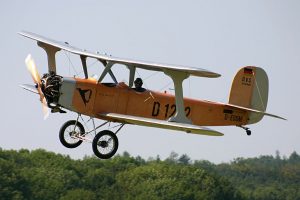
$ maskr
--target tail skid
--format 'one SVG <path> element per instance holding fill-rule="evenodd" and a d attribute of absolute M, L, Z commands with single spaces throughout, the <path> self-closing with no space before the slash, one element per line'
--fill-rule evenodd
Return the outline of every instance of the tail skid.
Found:
<path fill-rule="evenodd" d="M 286 118 L 280 117 L 280 116 L 268 113 L 266 113 L 266 112 L 253 109 L 244 107 L 231 104 L 225 104 L 228 106 L 232 108 L 235 108 L 250 112 L 249 116 L 251 117 L 251 115 L 257 115 L 261 117 L 261 118 L 266 115 L 267 116 L 273 117 L 279 119 L 283 120 L 287 120 Z M 240 125 L 242 126 L 237 126 L 245 130 L 248 136 L 252 135 L 251 134 L 251 132 L 250 128 Z M 248 124 L 252 124 L 254 123 L 249 120 Z"/>

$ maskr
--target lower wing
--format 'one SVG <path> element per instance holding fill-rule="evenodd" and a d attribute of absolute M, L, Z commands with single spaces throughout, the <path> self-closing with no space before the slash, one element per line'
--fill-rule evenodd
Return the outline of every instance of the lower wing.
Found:
<path fill-rule="evenodd" d="M 22 87 L 24 89 L 34 93 L 38 94 L 37 88 L 35 86 L 28 84 L 23 84 L 19 86 Z"/>
<path fill-rule="evenodd" d="M 153 127 L 167 129 L 173 130 L 182 131 L 189 133 L 205 135 L 212 136 L 223 136 L 223 134 L 219 132 L 205 127 L 197 126 L 190 124 L 171 122 L 160 120 L 135 116 L 119 114 L 115 113 L 100 113 L 99 116 L 108 120 L 118 122 L 143 126 Z"/>

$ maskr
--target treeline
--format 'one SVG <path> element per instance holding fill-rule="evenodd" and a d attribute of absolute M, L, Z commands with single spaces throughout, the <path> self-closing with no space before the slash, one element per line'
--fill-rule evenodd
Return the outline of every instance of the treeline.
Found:
<path fill-rule="evenodd" d="M 288 199 L 293 200 L 300 199 L 300 157 L 295 151 L 287 158 L 281 158 L 278 152 L 276 156 L 262 156 L 258 158 L 238 158 L 230 163 L 214 164 L 208 161 L 193 161 L 186 155 L 179 155 L 173 152 L 164 161 L 158 157 L 145 160 L 140 157 L 132 157 L 127 152 L 104 161 L 94 157 L 87 157 L 81 160 L 74 160 L 67 156 L 41 150 L 27 151 L 29 150 L 9 151 L 0 149 L 0 199 L 15 199 L 46 200 L 58 199 L 62 200 L 99 199 L 183 199 L 191 200 L 196 199 L 235 199 L 242 200 L 259 199 L 277 200 Z"/>

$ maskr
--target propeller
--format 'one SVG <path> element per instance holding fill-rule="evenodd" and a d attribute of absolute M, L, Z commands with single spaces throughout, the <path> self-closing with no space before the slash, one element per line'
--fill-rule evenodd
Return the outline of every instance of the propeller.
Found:
<path fill-rule="evenodd" d="M 37 91 L 40 97 L 40 100 L 42 104 L 42 108 L 44 116 L 44 120 L 45 118 L 46 120 L 49 115 L 49 108 L 48 108 L 46 99 L 41 89 L 42 83 L 41 78 L 38 72 L 34 61 L 31 55 L 30 54 L 26 57 L 25 62 L 25 63 L 29 72 L 31 75 L 37 89 Z"/>

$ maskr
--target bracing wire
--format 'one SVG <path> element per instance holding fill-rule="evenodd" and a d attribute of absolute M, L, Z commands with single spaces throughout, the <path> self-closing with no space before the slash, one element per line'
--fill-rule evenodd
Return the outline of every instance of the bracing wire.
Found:
<path fill-rule="evenodd" d="M 144 80 L 146 79 L 143 79 L 141 75 L 140 74 L 136 68 L 136 72 L 139 76 L 140 77 Z M 144 85 L 147 87 L 144 87 L 148 90 L 149 89 L 148 85 L 144 82 Z"/>
<path fill-rule="evenodd" d="M 162 91 L 166 88 L 172 84 L 172 81 L 169 82 L 159 89 L 158 91 Z M 148 76 L 144 79 L 142 80 L 146 80 L 151 77 L 154 76 L 160 72 L 155 72 L 153 73 L 152 74 Z M 148 90 L 149 89 L 148 85 L 144 82 L 144 83 L 146 87 L 144 87 Z M 142 77 L 138 71 L 137 69 L 136 71 L 140 78 L 141 77 L 142 79 Z"/>
<path fill-rule="evenodd" d="M 151 99 L 149 98 L 155 99 L 155 98 L 150 90 L 150 97 L 145 100 L 144 102 L 145 102 L 149 99 Z M 149 89 L 149 88 L 147 84 L 145 83 L 144 83 L 146 87 L 145 87 L 148 91 Z M 138 71 L 139 70 L 136 70 L 137 74 L 142 78 L 142 77 Z"/>
<path fill-rule="evenodd" d="M 69 53 L 68 53 L 65 51 L 63 51 L 69 62 L 69 74 L 71 74 L 70 67 L 72 67 L 73 71 L 74 71 L 76 76 L 78 76 L 82 74 L 83 72 L 83 70 L 79 71 L 81 72 L 77 72 L 77 70 L 76 70 L 74 65 L 72 61 L 71 60 Z M 97 62 L 97 61 L 96 59 L 93 63 L 89 64 L 89 68 L 90 67 L 94 66 Z"/>
<path fill-rule="evenodd" d="M 264 110 L 265 112 L 266 108 L 265 105 L 264 105 L 260 90 L 257 83 L 256 77 L 257 76 L 253 75 L 255 82 L 256 87 L 258 91 L 259 97 Z"/>
<path fill-rule="evenodd" d="M 143 80 L 146 80 L 158 74 L 159 72 L 158 71 L 153 73 L 152 73 Z"/>
<path fill-rule="evenodd" d="M 96 65 L 94 64 L 98 62 L 98 60 L 95 60 L 93 63 L 89 64 L 89 67 L 92 67 L 94 65 Z"/>
<path fill-rule="evenodd" d="M 191 97 L 191 79 L 189 77 L 188 81 L 189 81 L 188 87 L 189 85 L 189 97 Z"/>
<path fill-rule="evenodd" d="M 162 91 L 166 88 L 172 84 L 172 81 L 169 82 L 163 86 L 163 87 L 158 90 L 161 91 Z"/>
<path fill-rule="evenodd" d="M 72 62 L 70 58 L 69 54 L 66 53 L 66 51 L 63 51 L 65 55 L 68 59 L 69 63 L 69 74 L 70 72 L 70 65 L 72 67 L 77 77 L 79 74 L 76 70 L 75 67 Z"/>

